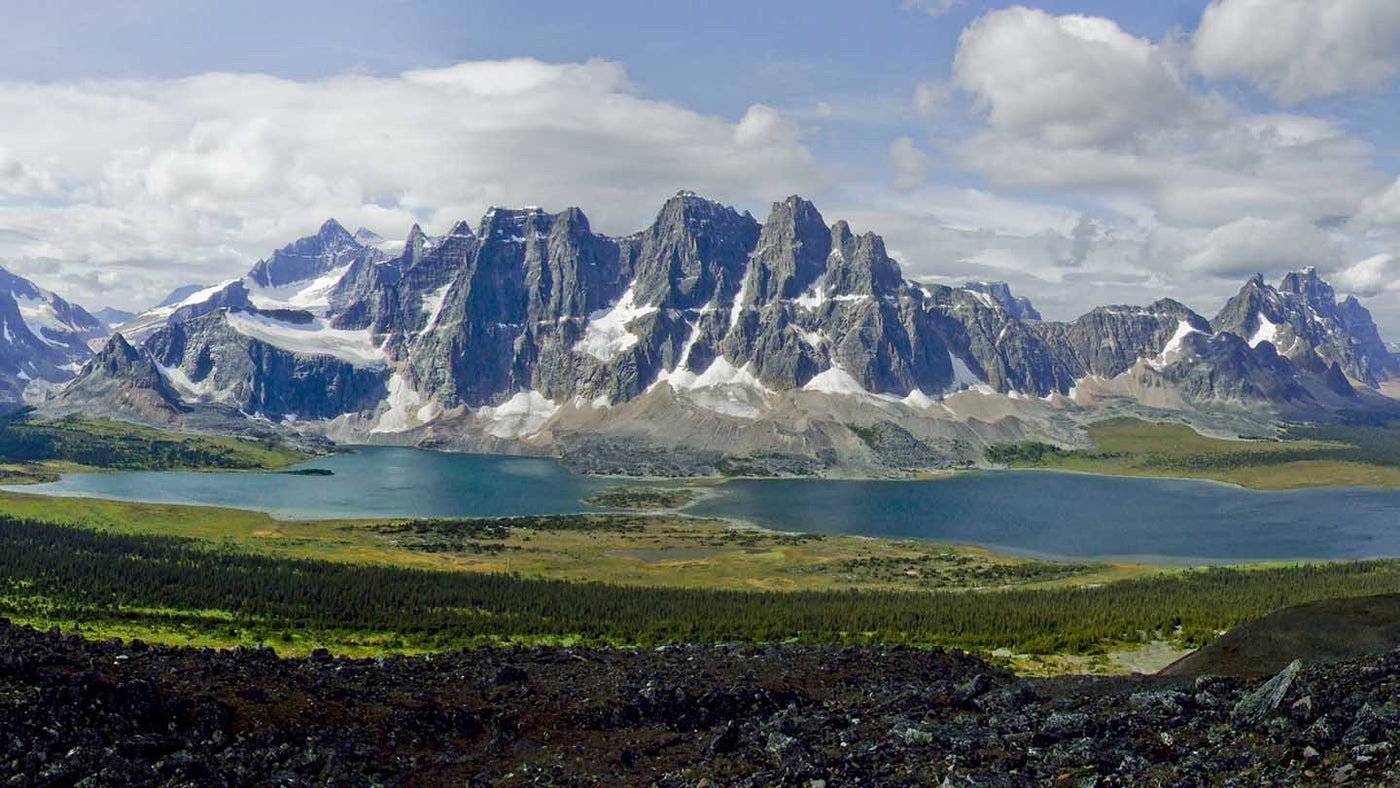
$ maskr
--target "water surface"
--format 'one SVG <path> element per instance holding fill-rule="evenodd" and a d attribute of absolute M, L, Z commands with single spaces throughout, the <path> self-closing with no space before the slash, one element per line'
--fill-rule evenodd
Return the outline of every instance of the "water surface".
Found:
<path fill-rule="evenodd" d="M 1204 481 L 1120 478 L 1061 472 L 973 472 L 927 481 L 737 480 L 720 485 L 686 511 L 695 515 L 732 518 L 783 530 L 921 538 L 982 545 L 1017 554 L 1084 559 L 1135 559 L 1167 564 L 1303 558 L 1334 559 L 1400 556 L 1400 491 L 1365 488 L 1333 488 L 1264 492 Z M 233 473 L 159 472 L 76 473 L 53 483 L 11 489 L 46 494 L 260 509 L 282 518 L 430 517 L 518 515 L 597 511 L 581 501 L 604 488 L 632 482 L 574 476 L 553 460 L 441 453 L 407 448 L 365 447 L 298 465 L 333 470 L 334 476 Z"/>

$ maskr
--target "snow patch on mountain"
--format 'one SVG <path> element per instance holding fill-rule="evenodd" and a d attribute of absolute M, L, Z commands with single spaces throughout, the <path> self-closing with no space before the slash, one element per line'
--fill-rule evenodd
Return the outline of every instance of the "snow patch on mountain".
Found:
<path fill-rule="evenodd" d="M 532 390 L 518 392 L 499 406 L 484 406 L 475 411 L 478 421 L 485 425 L 484 434 L 503 439 L 517 439 L 529 437 L 539 432 L 560 407 L 537 391 Z"/>
<path fill-rule="evenodd" d="M 1194 333 L 1205 334 L 1185 320 L 1181 320 L 1177 329 L 1156 358 L 1148 360 L 1148 364 L 1153 368 L 1160 371 L 1170 364 L 1176 354 L 1180 353 L 1184 339 Z"/>
<path fill-rule="evenodd" d="M 229 326 L 239 333 L 281 349 L 304 355 L 322 355 L 331 356 L 360 367 L 382 367 L 389 361 L 384 351 L 375 344 L 370 330 L 351 330 L 330 328 L 319 316 L 304 324 L 285 322 L 265 315 L 242 312 L 228 312 L 227 319 Z"/>
<path fill-rule="evenodd" d="M 404 375 L 395 372 L 388 381 L 388 393 L 384 401 L 388 408 L 379 418 L 377 424 L 369 432 L 374 433 L 391 433 L 402 432 L 430 421 L 442 412 L 434 403 L 426 401 L 422 394 L 414 389 Z"/>
<path fill-rule="evenodd" d="M 1256 347 L 1262 342 L 1267 341 L 1276 345 L 1276 340 L 1279 326 L 1271 322 L 1261 310 L 1258 314 L 1259 326 L 1249 341 L 1250 347 Z"/>
<path fill-rule="evenodd" d="M 241 279 L 230 279 L 217 284 L 201 288 L 178 299 L 167 299 L 167 303 L 153 308 L 137 315 L 117 329 L 129 340 L 138 344 L 164 324 L 174 313 L 183 308 L 205 303 Z"/>
<path fill-rule="evenodd" d="M 276 287 L 261 288 L 249 281 L 250 301 L 260 309 L 290 309 L 311 311 L 323 316 L 330 306 L 329 295 L 341 281 L 350 268 L 350 263 L 331 270 L 322 275 L 311 280 L 284 284 Z"/>
<path fill-rule="evenodd" d="M 812 391 L 830 394 L 845 395 L 864 395 L 869 393 L 855 378 L 838 365 L 833 364 L 830 368 L 816 375 L 803 386 L 803 391 Z"/>
<path fill-rule="evenodd" d="M 750 253 L 742 276 L 740 288 L 736 294 L 730 309 L 728 325 L 732 329 L 737 325 L 742 312 L 744 300 L 748 291 L 750 275 L 752 268 L 752 260 L 759 252 Z"/>
<path fill-rule="evenodd" d="M 957 355 L 950 351 L 948 355 L 953 371 L 953 379 L 945 389 L 945 393 L 954 392 L 967 389 L 990 388 L 986 386 L 985 381 L 980 377 Z"/>
<path fill-rule="evenodd" d="M 654 386 L 665 382 L 674 390 L 682 393 L 685 400 L 701 408 L 724 415 L 754 420 L 761 415 L 773 393 L 757 378 L 749 364 L 737 368 L 724 357 L 715 359 L 705 371 L 699 375 L 682 367 L 663 374 Z"/>
<path fill-rule="evenodd" d="M 637 306 L 634 301 L 634 290 L 630 285 L 616 303 L 607 309 L 599 310 L 591 314 L 583 337 L 572 347 L 575 352 L 585 353 L 604 362 L 611 360 L 637 343 L 637 337 L 628 330 L 627 325 L 636 319 L 658 311 L 656 306 Z"/>
<path fill-rule="evenodd" d="M 215 386 L 215 375 L 209 374 L 201 381 L 194 381 L 180 367 L 169 367 L 157 364 L 157 368 L 185 402 L 222 402 L 232 404 L 236 399 L 231 391 L 226 387 Z"/>
<path fill-rule="evenodd" d="M 419 334 L 424 335 L 430 332 L 437 324 L 447 293 L 451 286 L 451 282 L 449 282 L 430 292 L 423 294 L 420 307 L 424 313 L 428 314 L 428 318 Z"/>
<path fill-rule="evenodd" d="M 815 311 L 825 300 L 825 281 L 826 275 L 824 271 L 803 294 L 794 299 L 794 303 L 801 307 Z M 840 257 L 840 250 L 833 250 L 833 255 Z"/>
<path fill-rule="evenodd" d="M 230 279 L 194 292 L 172 305 L 151 310 L 148 314 L 156 313 L 163 309 L 168 314 L 184 307 L 201 304 L 207 301 L 229 286 L 241 280 L 238 279 Z"/>
<path fill-rule="evenodd" d="M 56 334 L 73 332 L 79 329 L 60 319 L 53 306 L 42 292 L 38 295 L 12 292 L 22 318 L 33 335 L 50 346 L 61 348 L 67 347 L 66 343 L 51 338 L 45 331 L 47 330 Z"/>
<path fill-rule="evenodd" d="M 978 290 L 964 288 L 964 292 L 968 293 L 974 297 L 985 306 L 990 309 L 997 309 L 998 305 L 995 299 L 988 293 Z"/>

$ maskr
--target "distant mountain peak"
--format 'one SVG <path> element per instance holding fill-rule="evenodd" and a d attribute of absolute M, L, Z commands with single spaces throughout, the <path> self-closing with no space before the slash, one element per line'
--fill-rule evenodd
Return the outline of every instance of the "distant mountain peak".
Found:
<path fill-rule="evenodd" d="M 47 407 L 54 414 L 72 413 L 128 416 L 135 415 L 147 421 L 170 422 L 189 411 L 149 352 L 131 345 L 121 333 L 115 333 L 105 346 L 85 364 L 76 377 Z"/>
<path fill-rule="evenodd" d="M 317 237 L 328 243 L 338 242 L 343 243 L 347 242 L 352 243 L 356 242 L 355 237 L 342 225 L 335 218 L 328 218 L 320 227 L 317 233 Z"/>
<path fill-rule="evenodd" d="M 156 308 L 172 306 L 181 302 L 195 293 L 208 288 L 207 284 L 189 284 L 174 288 L 167 296 L 156 305 Z"/>
<path fill-rule="evenodd" d="M 362 244 L 371 246 L 383 243 L 385 239 L 377 233 L 362 226 L 357 229 L 353 235 L 354 240 Z"/>
<path fill-rule="evenodd" d="M 1013 295 L 1008 284 L 1003 281 L 969 281 L 964 284 L 963 289 L 971 292 L 984 294 L 999 304 L 1015 317 L 1019 319 L 1033 320 L 1040 321 L 1042 317 L 1032 304 L 1030 299 Z"/>

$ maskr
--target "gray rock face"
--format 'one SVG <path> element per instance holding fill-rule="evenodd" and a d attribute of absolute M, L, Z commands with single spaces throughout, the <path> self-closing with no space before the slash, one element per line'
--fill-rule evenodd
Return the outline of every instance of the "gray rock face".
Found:
<path fill-rule="evenodd" d="M 301 239 L 275 252 L 272 256 L 255 264 L 247 276 L 249 280 L 261 287 L 272 288 L 313 279 L 365 255 L 368 249 L 333 219 L 325 221 L 316 235 Z"/>
<path fill-rule="evenodd" d="M 171 422 L 189 410 L 182 402 L 179 394 L 160 371 L 150 354 L 129 344 L 121 334 L 115 334 L 106 346 L 85 365 L 81 372 L 47 407 L 54 413 L 80 412 L 89 415 L 116 413 L 135 415 L 146 421 Z M 94 410 L 94 404 L 102 404 L 100 409 Z"/>
<path fill-rule="evenodd" d="M 1215 335 L 1191 334 L 1182 340 L 1181 360 L 1160 370 L 1162 378 L 1173 383 L 1190 399 L 1202 403 L 1226 400 L 1294 405 L 1306 405 L 1311 397 L 1296 368 L 1265 342 L 1252 350 L 1245 341 L 1231 333 L 1224 332 Z"/>
<path fill-rule="evenodd" d="M 1028 298 L 1012 296 L 1008 283 L 1002 282 L 967 282 L 962 288 L 968 292 L 984 294 L 989 297 L 1003 308 L 1013 317 L 1020 320 L 1042 320 L 1041 316 Z"/>
<path fill-rule="evenodd" d="M 384 252 L 384 239 L 364 231 L 352 235 L 334 221 L 257 263 L 243 279 L 190 295 L 131 321 L 143 329 L 138 345 L 185 403 L 214 403 L 271 419 L 334 421 L 359 438 L 373 431 L 477 450 L 510 450 L 516 440 L 568 456 L 579 468 L 621 468 L 742 467 L 774 472 L 829 467 L 849 459 L 893 469 L 969 461 L 983 441 L 1066 435 L 1065 418 L 1049 411 L 1086 380 L 1118 382 L 1102 396 L 1131 397 L 1169 387 L 1174 397 L 1152 397 L 1151 408 L 1176 403 L 1251 403 L 1290 412 L 1356 406 L 1356 383 L 1372 385 L 1396 367 L 1365 309 L 1352 298 L 1340 303 L 1313 271 L 1290 277 L 1277 289 L 1253 279 L 1214 324 L 1176 301 L 1098 308 L 1072 321 L 1048 321 L 1004 283 L 972 283 L 959 287 L 908 282 L 877 234 L 854 235 L 844 221 L 829 225 L 816 207 L 796 195 L 773 205 L 765 221 L 683 191 L 665 202 L 649 227 L 619 239 L 594 233 L 582 210 L 491 209 L 475 228 L 464 220 L 435 238 L 413 226 L 398 255 Z M 980 427 L 937 425 L 933 400 L 965 388 L 1014 395 L 969 406 Z M 685 433 L 694 463 L 669 452 L 659 433 Z M 1037 408 L 1036 422 L 1023 422 L 1024 407 Z"/>
<path fill-rule="evenodd" d="M 169 324 L 152 335 L 142 346 L 166 372 L 184 399 L 233 406 L 246 413 L 279 421 L 285 419 L 326 419 L 375 408 L 386 396 L 387 367 L 359 364 L 326 353 L 302 352 L 282 348 L 242 332 L 233 321 L 240 316 L 258 317 L 274 328 L 295 326 L 300 318 L 294 314 L 273 315 L 252 310 L 219 310 L 191 320 Z"/>
<path fill-rule="evenodd" d="M 774 203 L 769 216 L 760 233 L 744 287 L 745 297 L 743 306 L 759 308 L 776 300 L 788 300 L 796 298 L 809 288 L 825 272 L 833 241 L 832 234 L 815 206 L 799 197 L 793 196 L 781 203 Z"/>
<path fill-rule="evenodd" d="M 1232 721 L 1239 725 L 1248 726 L 1260 723 L 1276 710 L 1288 692 L 1302 667 L 1301 660 L 1294 660 L 1278 674 L 1256 689 L 1240 699 L 1231 712 Z"/>
<path fill-rule="evenodd" d="M 80 307 L 0 267 L 0 404 L 14 404 L 25 400 L 27 390 L 30 399 L 46 395 L 49 386 L 56 386 L 73 379 L 80 364 L 93 356 L 89 343 L 104 339 L 110 333 L 106 325 Z"/>
<path fill-rule="evenodd" d="M 1352 296 L 1337 304 L 1334 289 L 1320 278 L 1314 268 L 1288 274 L 1276 288 L 1265 283 L 1262 276 L 1255 276 L 1226 304 L 1213 323 L 1218 331 L 1228 331 L 1246 339 L 1253 346 L 1269 341 L 1283 355 L 1293 359 L 1313 352 L 1328 362 L 1336 363 L 1350 379 L 1372 386 L 1400 374 L 1400 368 L 1382 340 L 1369 312 Z"/>
<path fill-rule="evenodd" d="M 1001 299 L 978 297 L 980 291 L 959 290 L 943 287 L 930 290 L 939 325 L 966 366 L 998 391 L 1015 391 L 1042 396 L 1068 393 L 1078 380 L 1090 375 L 1108 378 L 1124 373 L 1140 359 L 1155 357 L 1183 326 L 1209 334 L 1210 323 L 1183 305 L 1167 298 L 1146 307 L 1116 306 L 1097 308 L 1071 322 L 1028 321 L 1017 318 Z"/>
<path fill-rule="evenodd" d="M 620 362 L 612 370 L 603 367 L 596 358 L 570 350 L 583 335 L 589 316 L 623 297 L 625 263 L 619 242 L 592 233 L 586 217 L 575 208 L 553 216 L 538 210 L 513 211 L 496 208 L 482 222 L 478 238 L 459 231 L 404 270 L 400 307 L 417 334 L 395 339 L 407 348 L 408 370 L 416 388 L 447 406 L 488 404 L 499 394 L 523 389 L 545 391 L 548 396 L 568 397 L 580 388 L 606 388 L 605 380 L 630 395 L 640 391 L 635 369 L 647 357 L 631 356 L 632 367 Z"/>

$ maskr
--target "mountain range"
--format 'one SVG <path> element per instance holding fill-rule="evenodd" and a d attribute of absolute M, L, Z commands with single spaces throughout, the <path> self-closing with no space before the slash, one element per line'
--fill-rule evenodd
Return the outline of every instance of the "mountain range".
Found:
<path fill-rule="evenodd" d="M 664 203 L 650 227 L 622 238 L 595 234 L 582 210 L 491 209 L 475 227 L 464 221 L 435 237 L 414 226 L 399 243 L 328 220 L 317 233 L 281 248 L 236 280 L 185 290 L 126 322 L 98 355 L 85 343 L 107 333 L 100 321 L 19 279 L 9 289 L 68 318 L 68 333 L 36 340 L 53 355 L 52 367 L 88 360 L 76 377 L 41 407 L 50 414 L 81 412 L 203 429 L 231 429 L 250 420 L 338 441 L 411 444 L 458 450 L 550 454 L 591 472 L 684 474 L 717 472 L 880 474 L 976 462 L 988 443 L 1032 438 L 1080 446 L 1085 423 L 1112 413 L 1184 420 L 1212 433 L 1266 435 L 1282 421 L 1394 414 L 1400 403 L 1385 396 L 1400 376 L 1400 363 L 1354 296 L 1341 300 L 1313 268 L 1289 274 L 1275 286 L 1256 276 L 1211 320 L 1168 298 L 1143 306 L 1104 306 L 1069 322 L 1043 321 L 1031 302 L 1000 283 L 930 284 L 907 280 L 879 236 L 828 223 L 812 203 L 795 196 L 774 204 L 765 220 L 683 191 Z"/>

